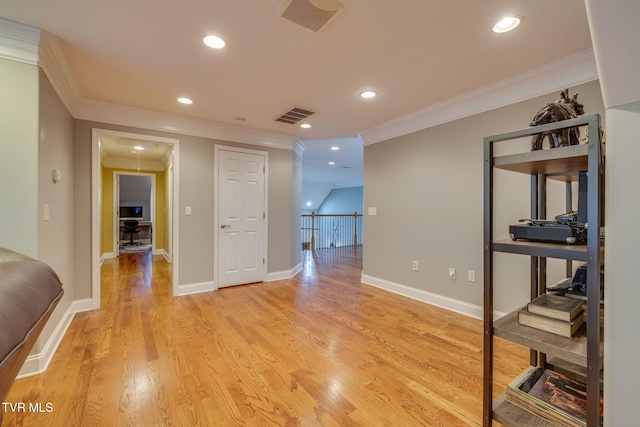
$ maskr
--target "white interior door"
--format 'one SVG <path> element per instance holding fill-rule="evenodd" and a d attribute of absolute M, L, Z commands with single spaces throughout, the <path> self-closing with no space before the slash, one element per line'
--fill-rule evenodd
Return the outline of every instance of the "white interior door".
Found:
<path fill-rule="evenodd" d="M 251 153 L 219 150 L 218 155 L 218 239 L 219 243 L 218 248 L 218 287 L 223 287 L 264 281 L 266 268 L 264 248 L 265 230 L 265 156 Z"/>

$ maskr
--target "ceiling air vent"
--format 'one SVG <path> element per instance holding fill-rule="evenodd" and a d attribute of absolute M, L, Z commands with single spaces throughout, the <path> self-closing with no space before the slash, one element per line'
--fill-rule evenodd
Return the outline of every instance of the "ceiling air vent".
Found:
<path fill-rule="evenodd" d="M 344 6 L 336 0 L 284 0 L 280 5 L 276 11 L 276 15 L 280 16 L 309 30 L 315 32 L 319 31 L 333 20 L 342 10 Z"/>
<path fill-rule="evenodd" d="M 291 124 L 295 124 L 301 121 L 314 114 L 314 112 L 304 109 L 297 107 L 295 107 L 287 111 L 274 120 L 280 122 Z"/>

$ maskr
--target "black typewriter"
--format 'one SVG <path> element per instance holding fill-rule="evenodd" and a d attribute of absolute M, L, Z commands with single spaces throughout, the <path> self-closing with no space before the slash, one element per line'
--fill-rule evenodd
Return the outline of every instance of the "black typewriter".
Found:
<path fill-rule="evenodd" d="M 519 224 L 509 226 L 509 235 L 512 240 L 527 240 L 556 243 L 573 244 L 586 244 L 587 236 L 587 231 L 585 226 L 579 226 L 577 222 L 571 220 L 569 214 L 558 215 L 555 220 L 534 220 L 528 219 L 519 221 Z"/>
<path fill-rule="evenodd" d="M 553 220 L 521 219 L 518 224 L 509 226 L 509 235 L 512 240 L 524 240 L 568 244 L 586 244 L 587 240 L 587 176 L 586 172 L 580 172 L 578 182 L 579 186 L 578 193 L 578 207 L 577 211 L 573 211 L 556 216 Z"/>

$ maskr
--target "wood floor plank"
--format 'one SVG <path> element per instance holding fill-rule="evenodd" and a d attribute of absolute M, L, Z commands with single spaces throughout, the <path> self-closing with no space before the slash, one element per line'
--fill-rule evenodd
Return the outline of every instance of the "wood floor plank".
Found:
<path fill-rule="evenodd" d="M 12 426 L 288 426 L 481 426 L 482 321 L 361 284 L 361 252 L 348 248 L 304 253 L 303 270 L 294 278 L 178 297 L 171 296 L 171 265 L 162 258 L 143 253 L 127 254 L 104 262 L 101 271 L 101 309 L 76 314 L 45 373 L 16 381 L 5 401 L 50 404 L 51 412 L 4 412 L 3 427 Z M 496 339 L 494 391 L 497 395 L 528 363 L 528 350 Z"/>

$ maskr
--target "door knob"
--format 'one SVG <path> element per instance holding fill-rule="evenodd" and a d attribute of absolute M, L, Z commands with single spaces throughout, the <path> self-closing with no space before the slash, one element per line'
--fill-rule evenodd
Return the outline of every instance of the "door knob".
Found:
<path fill-rule="evenodd" d="M 230 225 L 224 224 L 219 227 L 222 229 L 226 229 L 231 227 Z"/>

